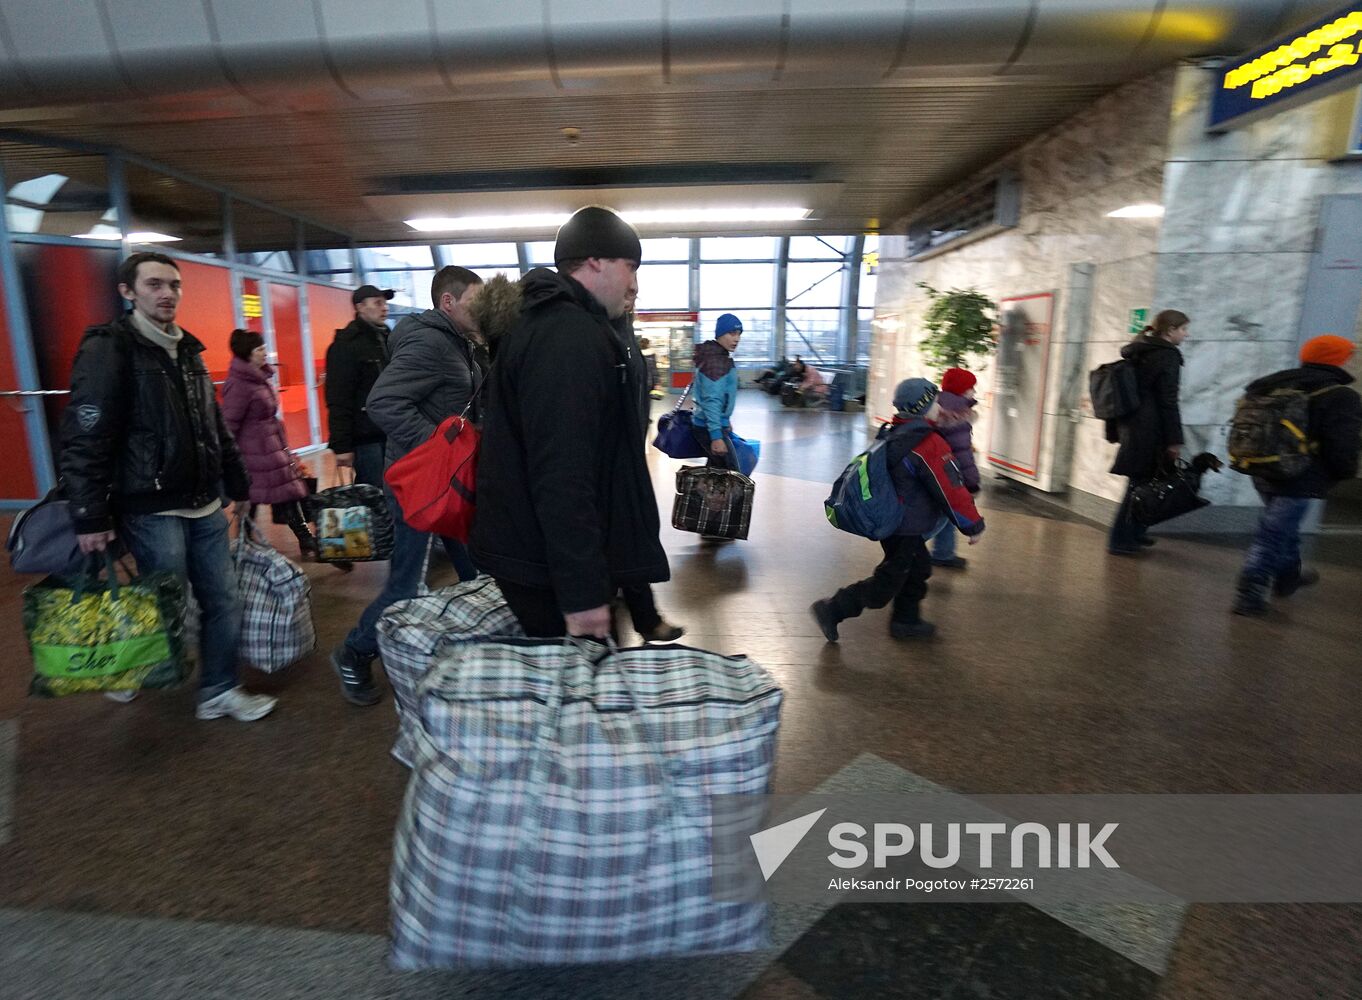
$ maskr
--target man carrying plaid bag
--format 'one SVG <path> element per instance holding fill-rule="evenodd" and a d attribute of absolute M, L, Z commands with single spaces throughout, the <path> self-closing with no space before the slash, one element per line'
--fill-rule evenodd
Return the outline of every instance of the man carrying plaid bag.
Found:
<path fill-rule="evenodd" d="M 494 578 L 528 636 L 610 635 L 612 599 L 620 588 L 668 580 L 670 571 L 660 542 L 657 506 L 644 455 L 644 420 L 639 406 L 644 366 L 633 364 L 638 346 L 614 327 L 636 295 L 642 244 L 633 228 L 609 208 L 589 207 L 579 210 L 558 232 L 555 248 L 556 271 L 538 267 L 522 279 L 523 309 L 518 325 L 502 339 L 488 379 L 477 486 L 478 512 L 472 536 L 474 561 Z"/>
<path fill-rule="evenodd" d="M 86 330 L 72 367 L 70 401 L 62 416 L 60 466 L 81 550 L 86 554 L 105 551 L 115 540 L 115 524 L 143 574 L 165 571 L 187 580 L 202 610 L 201 671 L 197 719 L 230 718 L 255 722 L 272 712 L 277 699 L 248 693 L 238 685 L 237 655 L 242 616 L 222 502 L 223 488 L 245 513 L 250 480 L 218 407 L 212 379 L 202 359 L 204 344 L 174 323 L 182 293 L 180 272 L 172 259 L 159 253 L 136 253 L 119 265 L 117 290 L 133 308 L 110 323 Z M 117 700 L 128 701 L 136 692 L 114 692 Z"/>

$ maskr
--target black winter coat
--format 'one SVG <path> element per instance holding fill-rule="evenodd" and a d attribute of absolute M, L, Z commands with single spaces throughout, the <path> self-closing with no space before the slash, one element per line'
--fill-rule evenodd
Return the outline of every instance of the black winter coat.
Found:
<path fill-rule="evenodd" d="M 1307 364 L 1302 367 L 1281 371 L 1254 381 L 1245 390 L 1251 394 L 1263 394 L 1277 388 L 1293 388 L 1312 393 L 1322 389 L 1329 389 L 1310 399 L 1308 437 L 1317 448 L 1310 470 L 1296 478 L 1282 482 L 1273 482 L 1257 477 L 1253 480 L 1261 494 L 1302 498 L 1323 498 L 1335 483 L 1355 477 L 1359 466 L 1359 454 L 1362 450 L 1362 399 L 1354 389 L 1344 388 L 1354 382 L 1354 378 L 1341 368 L 1331 365 Z"/>
<path fill-rule="evenodd" d="M 367 403 L 368 416 L 387 438 L 386 460 L 390 464 L 427 440 L 447 417 L 462 413 L 483 381 L 484 367 L 474 346 L 443 313 L 433 309 L 420 314 L 405 316 L 389 337 L 390 361 L 371 389 Z M 476 423 L 480 416 L 475 405 L 469 415 Z"/>
<path fill-rule="evenodd" d="M 1123 348 L 1120 355 L 1135 366 L 1140 402 L 1134 414 L 1119 421 L 1106 421 L 1107 440 L 1120 444 L 1111 472 L 1138 482 L 1152 479 L 1165 464 L 1167 447 L 1184 444 L 1178 397 L 1182 354 L 1178 348 L 1162 338 L 1141 336 Z"/>
<path fill-rule="evenodd" d="M 185 330 L 176 359 L 138 332 L 129 314 L 109 324 L 90 328 L 84 334 L 72 368 L 70 401 L 62 416 L 60 464 L 63 486 L 78 533 L 113 531 L 115 516 L 201 508 L 226 493 L 233 500 L 248 500 L 250 482 L 237 447 L 222 418 L 211 377 L 201 357 L 204 345 Z"/>
<path fill-rule="evenodd" d="M 373 386 L 389 360 L 388 335 L 357 316 L 349 325 L 338 331 L 326 354 L 326 372 L 325 395 L 328 410 L 330 449 L 337 454 L 352 454 L 358 445 L 384 442 L 386 436 L 370 418 L 367 411 L 367 399 Z"/>
<path fill-rule="evenodd" d="M 607 605 L 620 585 L 664 581 L 670 572 L 659 538 L 659 514 L 645 459 L 636 346 L 615 329 L 602 306 L 578 281 L 541 267 L 523 278 L 523 314 L 514 329 L 502 339 L 484 391 L 484 412 L 477 484 L 478 512 L 472 535 L 473 557 L 484 572 L 516 583 L 552 589 L 564 615 Z"/>

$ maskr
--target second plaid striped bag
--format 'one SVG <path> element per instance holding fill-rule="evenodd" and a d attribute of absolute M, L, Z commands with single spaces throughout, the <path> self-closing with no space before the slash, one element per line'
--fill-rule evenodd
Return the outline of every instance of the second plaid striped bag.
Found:
<path fill-rule="evenodd" d="M 412 762 L 413 730 L 418 724 L 416 699 L 418 686 L 432 667 L 440 647 L 453 640 L 524 635 L 519 623 L 505 602 L 495 581 L 486 575 L 439 590 L 417 598 L 393 604 L 381 617 L 377 626 L 378 645 L 386 674 L 393 692 L 399 718 L 399 734 L 391 752 L 398 761 L 410 768 Z"/>

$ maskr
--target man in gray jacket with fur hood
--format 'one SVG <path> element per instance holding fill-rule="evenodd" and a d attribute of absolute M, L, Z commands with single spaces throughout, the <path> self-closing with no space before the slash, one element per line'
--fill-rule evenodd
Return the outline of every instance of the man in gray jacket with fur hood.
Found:
<path fill-rule="evenodd" d="M 485 375 L 486 362 L 471 307 L 482 287 L 482 280 L 475 272 L 455 265 L 439 269 L 433 280 L 431 298 L 435 308 L 402 319 L 389 337 L 391 359 L 367 397 L 367 414 L 387 436 L 386 465 L 390 465 L 429 438 L 444 420 L 469 408 L 470 419 L 479 420 L 476 394 Z M 373 705 L 381 695 L 373 683 L 371 663 L 377 653 L 376 622 L 391 604 L 417 596 L 429 536 L 406 525 L 390 491 L 386 491 L 394 522 L 394 544 L 385 588 L 364 611 L 359 622 L 331 657 L 346 699 L 357 705 Z M 478 575 L 463 543 L 446 537 L 442 542 L 462 581 Z"/>

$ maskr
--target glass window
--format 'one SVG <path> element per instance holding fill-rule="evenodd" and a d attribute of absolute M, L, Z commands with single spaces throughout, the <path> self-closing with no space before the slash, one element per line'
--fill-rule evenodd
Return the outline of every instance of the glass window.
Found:
<path fill-rule="evenodd" d="M 391 246 L 364 248 L 360 250 L 361 262 L 364 271 L 369 272 L 377 270 L 405 268 L 433 268 L 435 263 L 432 247 L 428 245 L 415 245 L 413 246 Z"/>
<path fill-rule="evenodd" d="M 25 143 L 0 141 L 0 161 L 4 167 L 6 184 L 5 209 L 8 226 L 13 235 L 25 233 L 110 239 L 117 240 L 121 237 L 108 189 L 106 161 L 102 155 L 78 153 Z"/>
<path fill-rule="evenodd" d="M 420 270 L 387 271 L 373 272 L 368 275 L 369 281 L 381 288 L 393 288 L 396 294 L 390 303 L 390 314 L 389 325 L 393 325 L 397 316 L 412 312 L 419 312 L 432 308 L 430 288 L 435 272 L 434 267 Z"/>
<path fill-rule="evenodd" d="M 846 236 L 797 236 L 790 239 L 789 257 L 793 260 L 816 260 L 839 259 L 845 255 Z"/>
<path fill-rule="evenodd" d="M 772 333 L 772 322 L 769 308 L 765 311 L 753 312 L 735 311 L 743 325 L 743 333 L 734 356 L 739 363 L 766 362 L 771 361 Z M 700 314 L 697 336 L 702 340 L 713 339 L 716 320 L 723 312 L 732 310 L 703 310 Z"/>
<path fill-rule="evenodd" d="M 761 263 L 723 264 L 702 264 L 700 272 L 700 305 L 702 309 L 716 309 L 722 311 L 735 311 L 757 309 L 771 310 L 775 267 L 771 261 Z"/>
<path fill-rule="evenodd" d="M 787 301 L 791 306 L 806 307 L 841 307 L 842 269 L 840 263 L 792 263 L 787 266 Z"/>
<path fill-rule="evenodd" d="M 554 263 L 554 240 L 544 242 L 532 242 L 526 245 L 531 267 L 536 266 L 553 267 Z"/>
<path fill-rule="evenodd" d="M 237 261 L 265 269 L 294 273 L 298 270 L 296 261 L 298 234 L 298 223 L 293 219 L 249 203 L 233 200 L 231 204 Z"/>
<path fill-rule="evenodd" d="M 177 251 L 215 258 L 222 257 L 224 250 L 224 204 L 222 195 L 133 163 L 126 163 L 124 171 L 129 201 L 129 241 L 134 244 L 164 244 Z"/>
<path fill-rule="evenodd" d="M 773 260 L 777 252 L 777 239 L 773 237 L 715 237 L 700 239 L 701 260 Z"/>
<path fill-rule="evenodd" d="M 496 267 L 510 268 L 518 272 L 518 260 L 516 244 L 512 242 L 504 243 L 452 244 L 443 246 L 444 257 L 449 263 L 475 269 L 491 266 Z"/>
<path fill-rule="evenodd" d="M 641 240 L 643 257 L 644 262 L 660 262 L 664 261 L 679 262 L 689 262 L 690 240 L 685 238 L 655 238 Z"/>
<path fill-rule="evenodd" d="M 858 309 L 856 352 L 856 359 L 858 363 L 869 364 L 870 356 L 873 339 L 873 321 L 874 311 L 873 307 Z"/>
<path fill-rule="evenodd" d="M 304 223 L 304 244 L 306 252 L 306 263 L 308 274 L 321 280 L 349 286 L 357 285 L 353 257 L 349 240 L 346 236 Z"/>
<path fill-rule="evenodd" d="M 786 353 L 792 358 L 798 354 L 817 365 L 835 363 L 839 357 L 838 345 L 840 328 L 840 309 L 801 309 L 791 308 L 787 310 Z"/>
<path fill-rule="evenodd" d="M 689 309 L 689 264 L 643 264 L 638 271 L 638 281 L 639 293 L 637 309 L 641 311 L 684 311 Z"/>

